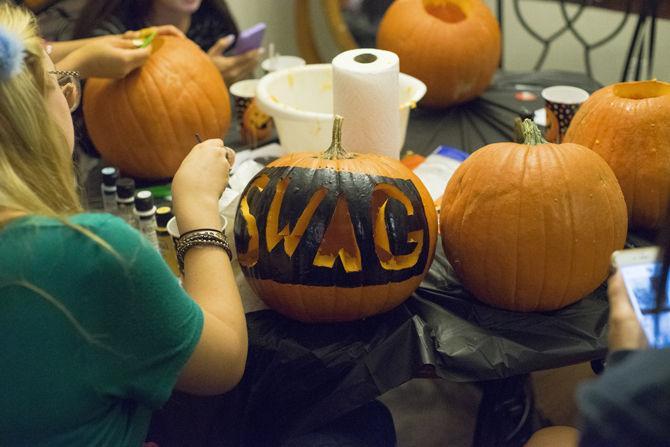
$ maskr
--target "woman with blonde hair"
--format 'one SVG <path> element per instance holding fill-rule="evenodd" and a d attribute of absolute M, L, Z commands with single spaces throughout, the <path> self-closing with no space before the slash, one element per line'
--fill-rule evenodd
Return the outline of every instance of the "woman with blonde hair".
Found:
<path fill-rule="evenodd" d="M 174 388 L 196 394 L 220 394 L 234 387 L 243 373 L 247 351 L 247 335 L 243 309 L 231 268 L 227 242 L 220 229 L 217 201 L 227 182 L 232 153 L 220 140 L 209 140 L 195 146 L 178 171 L 173 182 L 174 209 L 182 235 L 179 247 L 184 269 L 183 290 L 157 252 L 134 230 L 112 215 L 81 213 L 71 161 L 74 136 L 70 114 L 80 95 L 75 72 L 57 72 L 42 47 L 33 16 L 25 10 L 0 1 L 0 340 L 0 382 L 4 386 L 0 403 L 0 445 L 142 445 L 152 411 L 163 405 Z"/>

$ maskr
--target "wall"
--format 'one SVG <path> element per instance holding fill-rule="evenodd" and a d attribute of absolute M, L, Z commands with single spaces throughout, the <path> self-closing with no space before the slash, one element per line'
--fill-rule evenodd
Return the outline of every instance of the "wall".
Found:
<path fill-rule="evenodd" d="M 278 51 L 284 54 L 297 54 L 294 31 L 294 5 L 292 0 L 227 0 L 241 28 L 247 27 L 259 21 L 265 21 L 268 25 L 266 43 L 273 41 Z M 531 39 L 521 27 L 513 12 L 511 0 L 505 0 L 507 4 L 505 18 L 504 61 L 507 68 L 513 67 L 519 70 L 531 70 L 541 47 L 539 43 Z M 620 77 L 629 40 L 633 33 L 636 16 L 631 16 L 625 28 L 616 39 L 593 52 L 592 60 L 595 77 L 602 83 L 616 82 Z M 566 33 L 557 41 L 546 62 L 545 69 L 563 69 L 577 71 L 584 71 L 583 54 L 580 46 L 574 37 Z M 600 39 L 613 29 L 622 17 L 621 13 L 592 8 L 588 9 L 577 24 L 577 29 L 584 32 L 590 42 Z M 527 0 L 522 2 L 522 7 L 528 18 L 532 18 L 534 26 L 545 36 L 558 28 L 561 15 L 558 5 L 551 5 L 548 1 Z M 660 19 L 658 29 L 654 76 L 670 82 L 670 58 L 666 57 L 670 52 L 670 21 Z M 338 52 L 330 37 L 322 12 L 320 0 L 311 0 L 314 27 L 318 32 L 317 46 L 325 59 L 331 58 Z M 496 0 L 485 0 L 493 9 Z"/>
<path fill-rule="evenodd" d="M 293 0 L 226 0 L 241 30 L 259 22 L 265 22 L 267 26 L 265 41 L 266 47 L 269 42 L 274 42 L 276 50 L 282 54 L 298 54 L 297 46 L 295 41 L 294 28 L 294 21 Z"/>

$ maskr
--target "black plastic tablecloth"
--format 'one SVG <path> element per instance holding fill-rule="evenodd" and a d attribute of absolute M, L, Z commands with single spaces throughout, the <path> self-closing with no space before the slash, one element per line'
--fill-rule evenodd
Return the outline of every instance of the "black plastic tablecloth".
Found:
<path fill-rule="evenodd" d="M 256 311 L 247 315 L 250 345 L 247 367 L 242 383 L 230 394 L 212 398 L 196 398 L 179 394 L 174 397 L 165 411 L 157 417 L 163 432 L 178 431 L 179 424 L 188 424 L 188 437 L 179 441 L 185 445 L 195 445 L 193 425 L 201 424 L 207 441 L 215 439 L 223 445 L 276 445 L 278 439 L 309 431 L 334 419 L 415 377 L 440 377 L 454 381 L 478 381 L 504 378 L 539 370 L 602 358 L 606 351 L 606 329 L 608 308 L 603 285 L 579 302 L 558 311 L 542 313 L 516 313 L 493 308 L 477 301 L 460 285 L 439 247 L 435 259 L 424 282 L 409 300 L 391 312 L 356 322 L 335 324 L 305 324 L 287 319 L 271 310 Z"/>

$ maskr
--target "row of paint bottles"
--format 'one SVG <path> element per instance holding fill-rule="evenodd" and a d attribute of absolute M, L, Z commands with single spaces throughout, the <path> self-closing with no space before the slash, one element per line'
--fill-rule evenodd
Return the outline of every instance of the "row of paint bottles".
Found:
<path fill-rule="evenodd" d="M 156 249 L 159 249 L 157 234 L 156 210 L 152 193 L 145 190 L 137 192 L 134 180 L 130 178 L 119 178 L 119 170 L 113 167 L 106 167 L 101 170 L 102 177 L 101 191 L 104 211 L 115 214 L 126 221 L 130 225 L 138 229 Z"/>

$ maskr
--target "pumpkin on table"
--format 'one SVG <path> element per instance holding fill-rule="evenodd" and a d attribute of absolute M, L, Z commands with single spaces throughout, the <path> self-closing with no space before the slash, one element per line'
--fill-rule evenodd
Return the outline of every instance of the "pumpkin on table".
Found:
<path fill-rule="evenodd" d="M 563 140 L 588 147 L 603 157 L 616 174 L 627 204 L 631 228 L 658 229 L 663 221 L 666 208 L 670 200 L 670 83 L 655 81 L 641 81 L 614 84 L 598 90 L 579 108 Z"/>
<path fill-rule="evenodd" d="M 84 91 L 83 109 L 86 126 L 92 141 L 104 159 L 111 164 L 119 167 L 124 174 L 144 178 L 161 178 L 172 177 L 195 143 L 194 135 L 198 133 L 203 139 L 214 138 L 223 138 L 229 128 L 231 116 L 228 92 L 220 73 L 207 55 L 194 43 L 187 39 L 168 36 L 159 36 L 154 39 L 152 54 L 144 65 L 121 80 L 89 78 Z"/>
<path fill-rule="evenodd" d="M 437 214 L 427 189 L 412 172 L 398 161 L 381 155 L 348 153 L 341 146 L 341 117 L 336 117 L 331 147 L 322 153 L 292 153 L 271 163 L 250 181 L 242 195 L 235 221 L 234 232 L 239 264 L 250 285 L 269 306 L 286 316 L 307 322 L 346 321 L 363 318 L 390 310 L 406 300 L 420 284 L 433 259 L 437 232 Z"/>
<path fill-rule="evenodd" d="M 270 138 L 272 134 L 273 124 L 272 118 L 268 115 L 261 111 L 255 98 L 253 98 L 243 113 L 241 125 L 241 130 L 244 141 L 251 143 L 255 147 L 258 143 Z"/>
<path fill-rule="evenodd" d="M 400 59 L 400 70 L 421 80 L 427 85 L 427 94 L 420 104 L 431 107 L 444 107 L 468 101 L 482 94 L 490 84 L 501 58 L 501 42 L 499 26 L 494 16 L 482 0 L 395 0 L 387 10 L 380 24 L 377 36 L 377 47 L 396 53 Z"/>
<path fill-rule="evenodd" d="M 552 144 L 544 142 L 540 132 L 531 120 L 524 120 L 523 125 L 524 144 L 510 143 L 491 144 L 476 151 L 460 165 L 446 187 L 440 214 L 441 235 L 447 257 L 466 288 L 482 301 L 499 308 L 521 311 L 543 311 L 557 309 L 577 301 L 598 287 L 607 276 L 612 252 L 623 247 L 627 233 L 626 205 L 615 175 L 605 161 L 593 151 L 576 144 Z"/>

